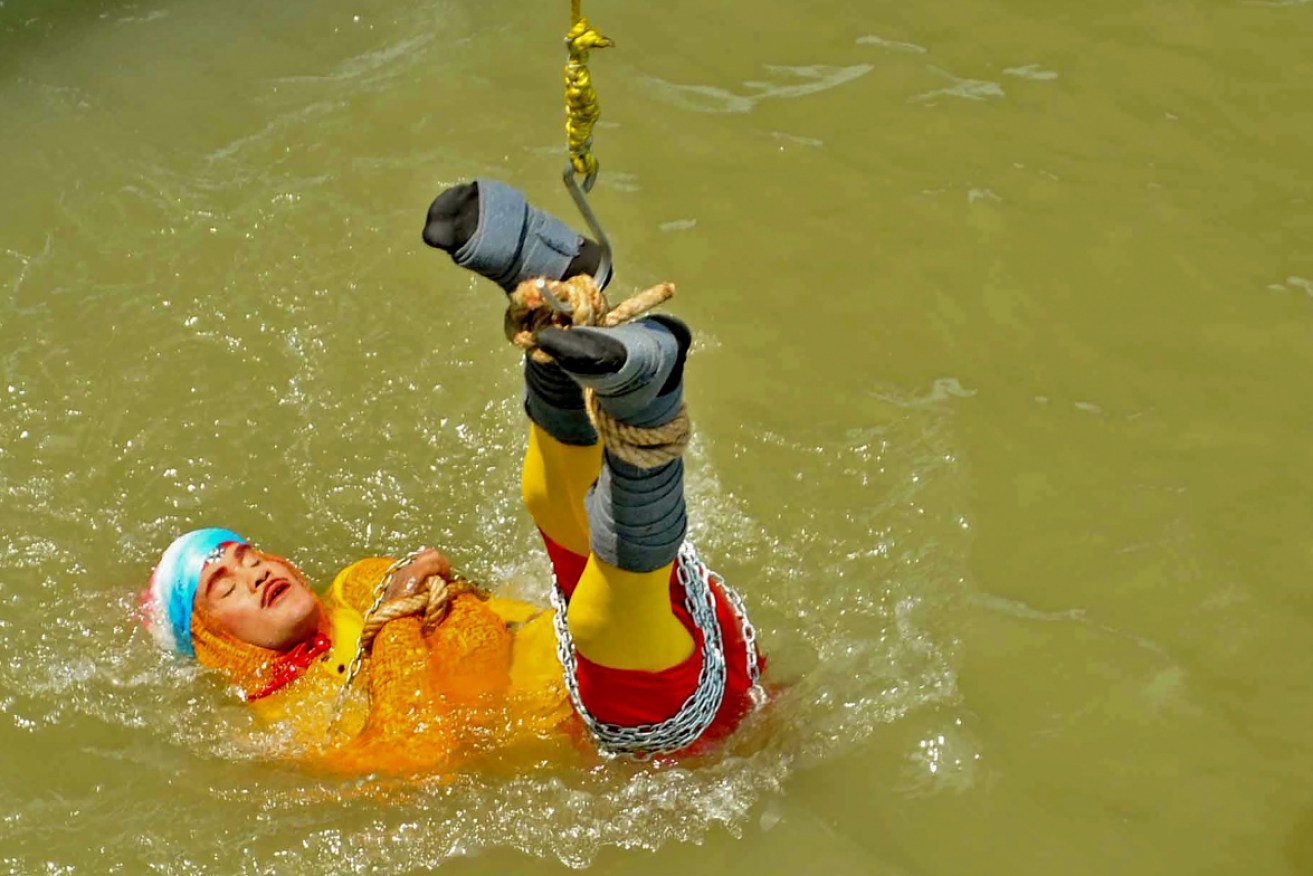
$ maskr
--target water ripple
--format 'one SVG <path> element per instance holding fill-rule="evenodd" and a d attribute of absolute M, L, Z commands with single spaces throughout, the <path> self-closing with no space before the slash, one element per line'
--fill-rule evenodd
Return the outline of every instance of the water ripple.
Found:
<path fill-rule="evenodd" d="M 690 111 L 712 113 L 749 113 L 763 100 L 797 98 L 829 90 L 866 75 L 875 68 L 870 65 L 862 64 L 849 66 L 832 66 L 822 65 L 798 66 L 766 65 L 765 70 L 791 78 L 802 79 L 804 82 L 743 82 L 744 87 L 755 93 L 740 94 L 718 86 L 673 83 L 658 77 L 646 77 L 645 81 L 667 102 Z"/>

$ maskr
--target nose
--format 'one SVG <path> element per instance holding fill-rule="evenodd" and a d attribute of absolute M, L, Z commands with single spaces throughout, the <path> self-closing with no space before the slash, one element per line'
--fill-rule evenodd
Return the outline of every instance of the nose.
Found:
<path fill-rule="evenodd" d="M 270 570 L 258 571 L 249 580 L 252 591 L 258 591 L 263 584 L 268 580 L 271 574 Z"/>

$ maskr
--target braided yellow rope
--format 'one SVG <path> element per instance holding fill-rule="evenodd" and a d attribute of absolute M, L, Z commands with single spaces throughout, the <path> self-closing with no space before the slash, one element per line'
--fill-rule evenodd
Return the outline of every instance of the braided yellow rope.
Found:
<path fill-rule="evenodd" d="M 580 0 L 572 0 L 572 27 L 565 37 L 568 50 L 568 58 L 564 71 L 564 85 L 567 141 L 570 160 L 575 173 L 589 177 L 597 173 L 598 161 L 591 151 L 591 136 L 593 127 L 600 116 L 598 96 L 592 84 L 588 67 L 589 53 L 591 49 L 615 46 L 614 42 L 590 26 L 586 18 L 581 15 Z"/>

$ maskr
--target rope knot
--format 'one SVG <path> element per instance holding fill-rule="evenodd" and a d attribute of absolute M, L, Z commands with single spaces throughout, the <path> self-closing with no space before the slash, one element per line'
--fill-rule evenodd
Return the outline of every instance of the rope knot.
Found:
<path fill-rule="evenodd" d="M 685 404 L 681 404 L 675 415 L 669 422 L 653 427 L 640 427 L 621 422 L 609 414 L 599 403 L 593 389 L 586 389 L 584 393 L 585 409 L 588 417 L 609 453 L 619 459 L 640 468 L 654 468 L 679 458 L 684 454 L 692 435 L 691 421 Z"/>
<path fill-rule="evenodd" d="M 550 357 L 536 346 L 537 333 L 547 327 L 568 328 L 579 326 L 614 327 L 654 308 L 674 295 L 675 287 L 670 283 L 663 283 L 635 295 L 613 308 L 593 278 L 587 275 L 578 275 L 562 281 L 539 278 L 522 281 L 510 296 L 504 320 L 505 335 L 512 344 L 528 352 L 534 360 L 543 363 L 551 361 Z"/>
<path fill-rule="evenodd" d="M 614 41 L 603 35 L 591 26 L 586 17 L 582 17 L 571 26 L 565 38 L 566 43 L 572 55 L 579 54 L 586 63 L 587 60 L 587 52 L 594 48 L 614 47 Z"/>

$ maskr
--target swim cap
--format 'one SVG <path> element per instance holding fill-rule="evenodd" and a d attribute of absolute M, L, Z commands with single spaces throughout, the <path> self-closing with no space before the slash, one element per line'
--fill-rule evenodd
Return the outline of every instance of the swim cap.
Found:
<path fill-rule="evenodd" d="M 232 542 L 247 544 L 246 540 L 231 531 L 220 528 L 207 528 L 189 532 L 175 539 L 166 550 L 151 577 L 148 593 L 147 624 L 162 647 L 189 656 L 194 656 L 190 627 L 194 598 L 206 560 L 223 545 Z"/>

